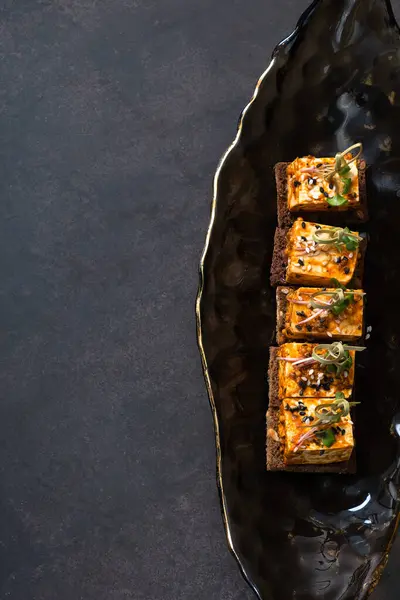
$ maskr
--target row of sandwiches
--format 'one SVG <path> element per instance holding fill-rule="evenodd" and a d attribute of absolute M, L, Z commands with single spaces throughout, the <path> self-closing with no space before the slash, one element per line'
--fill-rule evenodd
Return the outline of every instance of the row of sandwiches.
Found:
<path fill-rule="evenodd" d="M 356 471 L 353 402 L 356 353 L 365 349 L 359 342 L 370 334 L 364 332 L 364 316 L 365 294 L 362 284 L 366 238 L 352 227 L 338 225 L 338 218 L 348 224 L 366 221 L 368 217 L 366 201 L 365 161 L 360 158 L 362 150 L 361 144 L 356 144 L 334 157 L 318 158 L 311 156 L 297 158 L 291 163 L 278 163 L 275 168 L 278 197 L 278 227 L 275 234 L 270 283 L 276 288 L 277 321 L 276 335 L 277 347 L 270 347 L 269 376 L 269 404 L 267 414 L 267 471 L 285 471 L 352 473 Z"/>

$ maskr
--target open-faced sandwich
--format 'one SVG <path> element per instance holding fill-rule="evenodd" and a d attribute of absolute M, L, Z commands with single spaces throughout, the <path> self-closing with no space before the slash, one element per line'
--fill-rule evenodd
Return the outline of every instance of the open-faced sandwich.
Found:
<path fill-rule="evenodd" d="M 289 230 L 277 229 L 275 234 L 274 249 L 271 271 L 271 285 L 286 283 L 320 287 L 331 286 L 332 279 L 336 279 L 341 286 L 360 288 L 363 268 L 363 263 L 366 241 L 355 231 L 351 231 L 347 228 L 323 225 L 297 219 Z"/>
<path fill-rule="evenodd" d="M 336 472 L 349 473 L 355 471 L 354 440 L 353 423 L 350 413 L 352 403 L 345 399 L 341 393 L 337 393 L 334 400 L 329 400 L 318 398 L 307 398 L 301 399 L 285 398 L 279 406 L 270 405 L 267 415 L 267 469 L 274 471 L 278 470 L 320 472 Z"/>
<path fill-rule="evenodd" d="M 363 336 L 363 323 L 364 295 L 363 290 L 352 290 L 339 288 L 278 287 L 276 292 L 277 304 L 277 331 L 276 335 L 277 343 L 281 344 L 288 341 L 309 340 L 333 340 L 354 341 Z"/>
<path fill-rule="evenodd" d="M 277 348 L 270 347 L 269 380 L 270 402 L 274 403 L 275 399 L 308 397 L 333 398 L 340 392 L 347 398 L 351 396 L 354 382 L 354 376 L 355 354 L 357 350 L 364 350 L 365 347 L 349 346 L 340 342 L 334 342 L 330 344 L 317 344 L 292 342 L 283 344 Z"/>
<path fill-rule="evenodd" d="M 278 221 L 278 226 L 282 228 L 289 227 L 295 218 L 300 215 L 305 217 L 311 213 L 319 214 L 320 218 L 329 217 L 345 210 L 352 221 L 367 221 L 365 169 L 366 170 L 365 160 L 360 160 L 362 145 L 358 143 L 333 157 L 324 157 L 320 158 L 312 156 L 299 157 L 290 163 L 286 162 L 277 163 L 275 167 L 275 175 L 277 187 Z"/>

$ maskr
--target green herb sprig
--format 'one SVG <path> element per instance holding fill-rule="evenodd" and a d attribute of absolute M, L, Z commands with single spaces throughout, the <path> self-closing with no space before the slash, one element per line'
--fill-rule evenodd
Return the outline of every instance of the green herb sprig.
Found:
<path fill-rule="evenodd" d="M 350 164 L 359 158 L 362 151 L 362 143 L 358 143 L 351 146 L 342 152 L 335 155 L 335 165 L 334 169 L 325 175 L 325 179 L 330 183 L 332 183 L 335 188 L 336 194 L 331 198 L 327 198 L 327 202 L 332 206 L 342 206 L 348 202 L 347 198 L 344 197 L 350 190 L 352 182 L 352 178 L 348 176 L 350 169 Z M 346 160 L 345 156 L 357 148 L 358 152 L 351 159 Z"/>
<path fill-rule="evenodd" d="M 365 347 L 351 346 L 344 344 L 341 342 L 334 342 L 330 344 L 319 344 L 313 349 L 312 358 L 326 367 L 327 371 L 333 373 L 337 376 L 346 370 L 350 369 L 353 362 L 350 353 L 351 350 L 357 351 L 361 351 L 365 350 Z M 322 350 L 324 354 L 320 354 Z"/>
<path fill-rule="evenodd" d="M 312 235 L 314 241 L 319 244 L 334 245 L 339 249 L 343 244 L 347 250 L 352 251 L 357 249 L 361 240 L 359 236 L 351 232 L 347 227 L 343 228 L 335 228 L 321 228 L 314 231 Z"/>
<path fill-rule="evenodd" d="M 316 406 L 315 411 L 316 420 L 311 424 L 303 425 L 308 431 L 302 434 L 296 442 L 295 451 L 307 440 L 315 436 L 319 438 L 325 447 L 331 447 L 335 442 L 336 438 L 336 434 L 333 426 L 341 421 L 342 419 L 350 414 L 350 408 L 360 403 L 355 402 L 349 402 L 344 396 L 343 392 L 337 392 L 334 401 L 330 403 L 321 404 Z"/>
<path fill-rule="evenodd" d="M 348 291 L 345 292 L 342 287 L 340 287 L 332 291 L 328 290 L 314 292 L 311 296 L 310 303 L 313 309 L 319 309 L 330 310 L 335 316 L 339 315 L 351 304 L 355 302 L 354 297 L 355 294 L 360 294 L 360 292 Z M 318 296 L 331 296 L 329 307 L 327 303 L 318 301 Z"/>

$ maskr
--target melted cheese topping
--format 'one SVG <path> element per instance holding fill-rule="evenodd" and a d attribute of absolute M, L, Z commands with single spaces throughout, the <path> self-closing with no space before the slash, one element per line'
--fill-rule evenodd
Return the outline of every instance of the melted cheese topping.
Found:
<path fill-rule="evenodd" d="M 327 198 L 332 197 L 336 194 L 336 190 L 334 186 L 326 181 L 322 173 L 318 173 L 318 167 L 327 164 L 333 169 L 335 165 L 335 160 L 333 157 L 325 158 L 316 158 L 312 156 L 297 158 L 287 167 L 288 206 L 290 211 L 294 211 L 337 210 L 341 211 L 356 207 L 360 204 L 359 191 L 358 169 L 355 161 L 349 165 L 351 169 L 345 177 L 351 179 L 350 187 L 347 194 L 343 194 L 343 185 L 339 177 L 336 179 L 339 193 L 347 199 L 347 203 L 341 206 L 332 206 L 327 202 Z M 346 157 L 351 159 L 351 154 Z M 306 169 L 312 169 L 307 172 Z"/>
<path fill-rule="evenodd" d="M 333 277 L 345 286 L 351 281 L 356 267 L 359 254 L 359 249 L 349 251 L 342 243 L 339 248 L 333 244 L 323 244 L 313 241 L 313 233 L 318 229 L 336 229 L 333 227 L 307 222 L 297 219 L 287 234 L 287 246 L 286 251 L 288 259 L 288 264 L 286 274 L 286 279 L 288 283 L 311 285 L 324 287 L 330 285 Z M 351 234 L 358 235 L 358 231 Z"/>
<path fill-rule="evenodd" d="M 320 438 L 314 436 L 305 441 L 295 452 L 299 439 L 307 430 L 306 425 L 311 425 L 316 420 L 315 413 L 315 407 L 325 402 L 320 399 L 303 399 L 300 410 L 298 400 L 285 398 L 281 404 L 279 434 L 283 450 L 285 464 L 322 464 L 347 461 L 350 457 L 354 447 L 353 426 L 350 415 L 342 418 L 334 427 L 335 441 L 329 448 L 325 446 Z"/>
<path fill-rule="evenodd" d="M 363 308 L 364 303 L 362 290 L 356 290 L 348 306 L 338 316 L 329 310 L 313 309 L 310 304 L 303 304 L 310 299 L 313 293 L 323 291 L 320 289 L 304 287 L 290 290 L 287 296 L 288 304 L 283 332 L 287 338 L 295 339 L 314 338 L 348 341 L 357 339 L 362 336 Z M 329 302 L 333 297 L 321 294 L 315 299 L 319 302 Z M 314 315 L 318 315 L 305 323 L 302 322 Z M 327 289 L 327 291 L 334 291 L 334 289 Z"/>
<path fill-rule="evenodd" d="M 289 398 L 309 397 L 333 398 L 337 392 L 342 392 L 347 399 L 351 395 L 354 379 L 355 351 L 349 351 L 353 363 L 349 369 L 338 375 L 327 370 L 327 366 L 323 365 L 317 361 L 303 365 L 294 366 L 293 362 L 278 359 L 279 398 L 291 397 Z M 287 343 L 281 345 L 278 350 L 278 357 L 283 358 L 295 358 L 299 359 L 311 357 L 313 350 L 317 344 L 303 343 Z"/>

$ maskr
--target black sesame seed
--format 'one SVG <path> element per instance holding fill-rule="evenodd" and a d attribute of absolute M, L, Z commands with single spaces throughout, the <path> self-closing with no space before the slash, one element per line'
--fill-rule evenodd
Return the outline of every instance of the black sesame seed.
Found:
<path fill-rule="evenodd" d="M 304 416 L 306 413 L 303 411 L 301 411 L 299 412 L 300 416 Z"/>
<path fill-rule="evenodd" d="M 350 272 L 350 270 L 347 266 L 345 269 L 344 267 L 344 272 L 345 274 L 349 274 Z"/>
<path fill-rule="evenodd" d="M 304 230 L 306 227 L 306 223 L 304 222 L 302 222 L 302 225 L 301 225 Z"/>
<path fill-rule="evenodd" d="M 295 180 L 293 185 L 295 186 L 293 187 L 297 187 L 301 185 L 301 183 L 299 181 Z"/>

